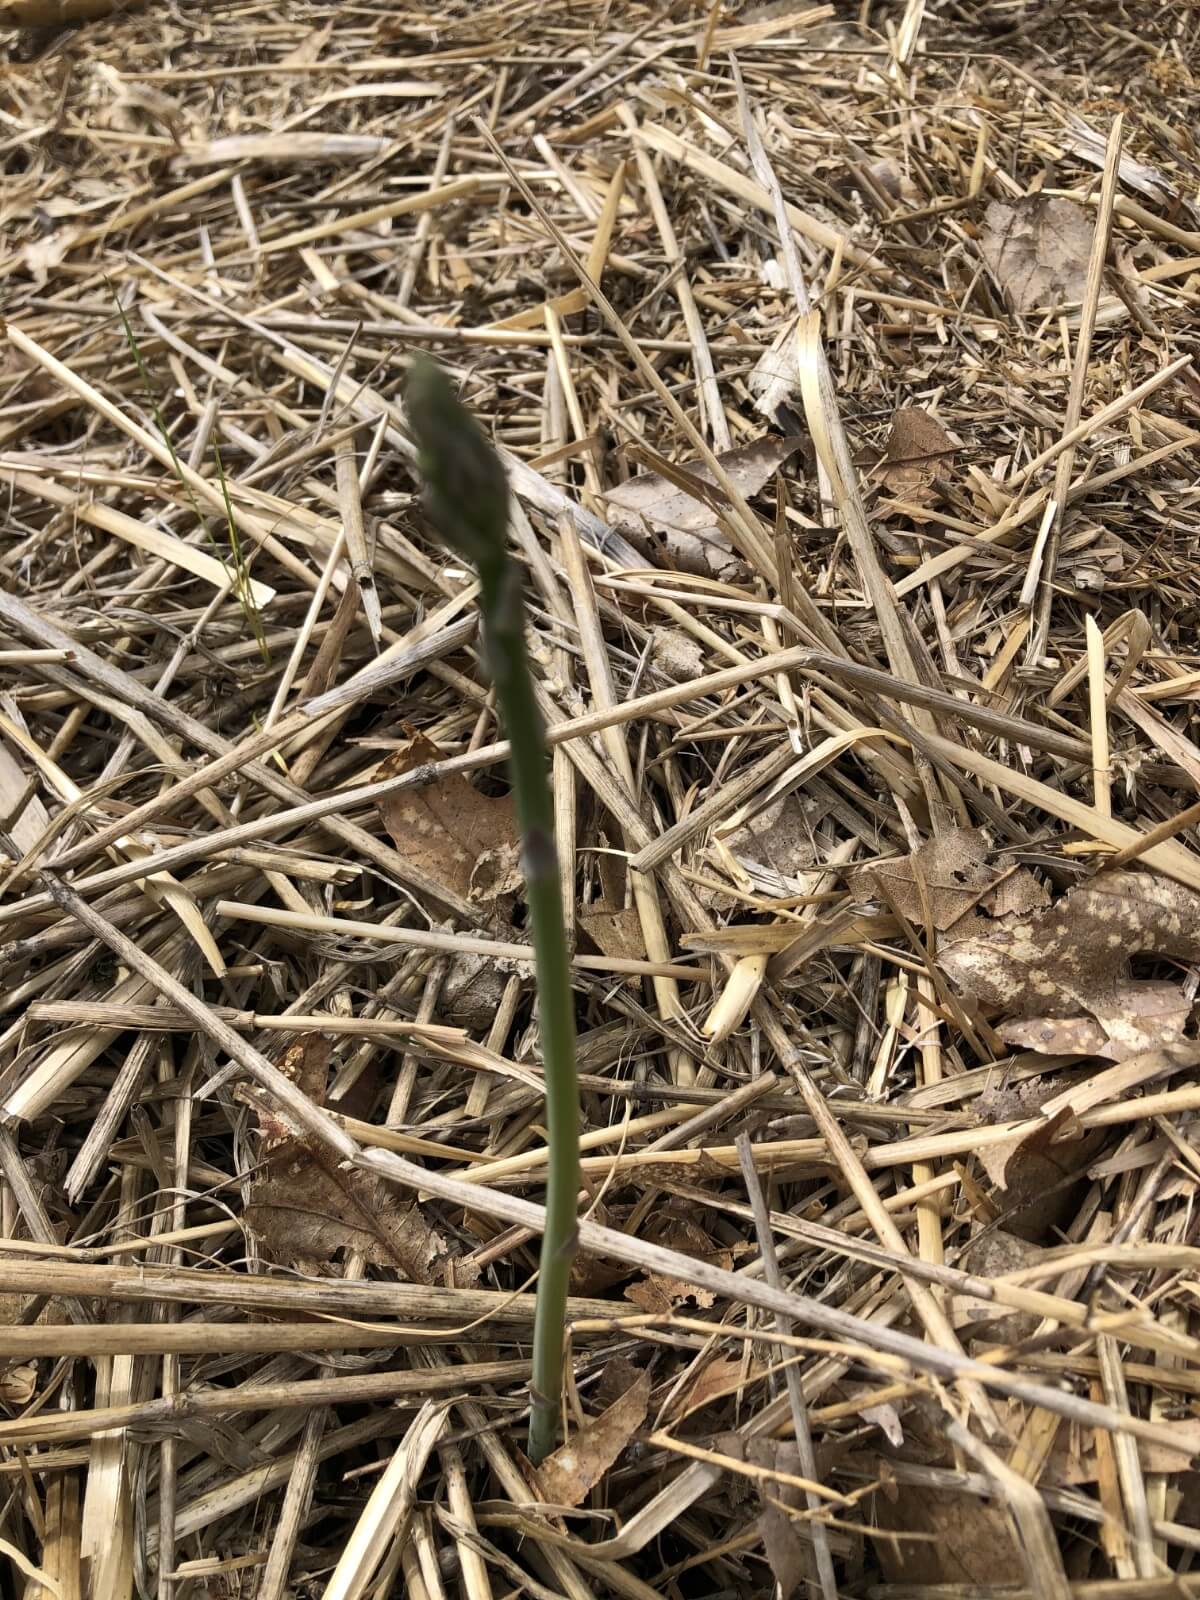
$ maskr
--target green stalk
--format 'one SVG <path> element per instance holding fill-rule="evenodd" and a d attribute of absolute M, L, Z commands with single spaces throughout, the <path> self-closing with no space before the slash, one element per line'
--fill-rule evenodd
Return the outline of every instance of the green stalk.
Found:
<path fill-rule="evenodd" d="M 529 1455 L 536 1465 L 553 1449 L 558 1431 L 568 1284 L 577 1241 L 577 1200 L 579 1189 L 579 1116 L 573 1003 L 544 731 L 526 651 L 520 567 L 509 555 L 507 540 L 508 483 L 498 457 L 438 367 L 422 361 L 413 368 L 407 391 L 408 421 L 417 444 L 430 516 L 446 543 L 478 571 L 485 655 L 511 748 L 510 765 L 535 959 L 550 1161 L 534 1327 Z"/>

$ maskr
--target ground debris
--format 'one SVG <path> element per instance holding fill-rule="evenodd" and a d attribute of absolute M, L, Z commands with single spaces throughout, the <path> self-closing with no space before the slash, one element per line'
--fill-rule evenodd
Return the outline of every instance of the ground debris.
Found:
<path fill-rule="evenodd" d="M 4 1030 L 0 1031 L 0 1468 L 10 1476 L 2 1548 L 37 1595 L 517 1595 L 1080 1596 L 1193 1583 L 1200 1273 L 1195 1238 L 1200 895 L 1198 222 L 1200 86 L 1190 8 L 1143 3 L 673 4 L 165 7 L 72 0 L 0 0 L 49 27 L 0 35 L 0 831 Z M 539 1012 L 514 808 L 472 572 L 432 536 L 413 455 L 407 368 L 422 351 L 444 365 L 505 462 L 539 712 L 547 726 L 581 1070 L 581 1249 L 572 1266 L 563 1450 L 536 1474 L 522 1455 L 547 1153 Z"/>

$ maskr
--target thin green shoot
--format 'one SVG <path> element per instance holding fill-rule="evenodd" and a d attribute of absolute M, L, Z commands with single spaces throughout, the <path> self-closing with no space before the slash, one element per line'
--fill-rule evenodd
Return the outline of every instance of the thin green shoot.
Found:
<path fill-rule="evenodd" d="M 545 1219 L 536 1299 L 531 1382 L 530 1457 L 536 1465 L 554 1448 L 560 1420 L 567 1298 L 571 1264 L 576 1249 L 579 1184 L 579 1113 L 571 968 L 565 929 L 545 734 L 526 648 L 521 570 L 507 548 L 508 484 L 500 459 L 442 372 L 428 360 L 415 364 L 407 390 L 408 421 L 417 444 L 429 516 L 448 547 L 478 569 L 485 656 L 510 744 L 510 765 L 535 959 L 549 1152 Z"/>

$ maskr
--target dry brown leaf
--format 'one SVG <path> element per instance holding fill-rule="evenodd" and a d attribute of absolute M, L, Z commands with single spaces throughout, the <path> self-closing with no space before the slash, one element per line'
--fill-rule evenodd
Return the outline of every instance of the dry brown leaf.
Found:
<path fill-rule="evenodd" d="M 813 828 L 817 806 L 796 793 L 788 793 L 774 801 L 722 838 L 722 845 L 747 870 L 774 873 L 781 879 L 790 879 L 813 866 L 816 858 L 813 843 Z"/>
<path fill-rule="evenodd" d="M 1034 194 L 1009 203 L 994 200 L 988 206 L 980 239 L 981 254 L 1013 309 L 1019 313 L 1037 308 L 1048 309 L 1082 300 L 1093 235 L 1093 220 L 1085 209 L 1069 199 Z"/>
<path fill-rule="evenodd" d="M 1200 895 L 1165 877 L 1141 872 L 1113 872 L 1073 888 L 1051 906 L 1026 915 L 964 919 L 939 948 L 940 965 L 959 989 L 1007 1016 L 1000 1035 L 1038 1051 L 1058 1053 L 1075 1049 L 1116 1061 L 1180 1041 L 1191 1007 L 1181 989 L 1171 982 L 1130 979 L 1128 963 L 1136 955 L 1159 955 L 1187 961 L 1200 960 Z"/>
<path fill-rule="evenodd" d="M 371 1264 L 390 1269 L 405 1281 L 432 1283 L 436 1265 L 447 1253 L 445 1242 L 424 1219 L 417 1205 L 398 1202 L 395 1191 L 377 1176 L 341 1166 L 327 1148 L 297 1131 L 272 1108 L 262 1091 L 245 1090 L 256 1110 L 263 1139 L 263 1162 L 251 1185 L 245 1212 L 247 1226 L 260 1238 L 266 1254 L 281 1264 L 314 1273 L 327 1266 L 341 1249 L 361 1252 Z M 331 1049 L 327 1037 L 313 1032 L 291 1043 L 278 1065 L 316 1105 L 323 1105 Z"/>
<path fill-rule="evenodd" d="M 636 907 L 614 908 L 603 901 L 579 910 L 579 928 L 586 932 L 605 956 L 622 959 L 645 959 L 647 954 L 639 915 Z"/>
<path fill-rule="evenodd" d="M 814 1572 L 810 1548 L 793 1523 L 788 1511 L 800 1511 L 804 1505 L 804 1493 L 797 1484 L 776 1482 L 768 1479 L 756 1483 L 760 1510 L 758 1528 L 768 1563 L 777 1583 L 780 1600 L 788 1600 Z M 746 1438 L 740 1434 L 720 1435 L 715 1445 L 722 1454 L 767 1470 L 795 1476 L 803 1476 L 799 1451 L 793 1443 L 769 1438 Z"/>
<path fill-rule="evenodd" d="M 492 906 L 520 889 L 519 850 L 511 796 L 489 797 L 478 791 L 462 774 L 451 774 L 423 787 L 386 796 L 379 804 L 380 815 L 398 851 L 454 895 Z M 394 778 L 438 760 L 441 753 L 433 743 L 417 733 L 404 747 L 391 753 L 377 771 L 377 779 Z"/>
<path fill-rule="evenodd" d="M 737 1392 L 745 1385 L 751 1384 L 764 1375 L 767 1369 L 763 1363 L 753 1361 L 746 1367 L 740 1357 L 725 1357 L 712 1359 L 703 1369 L 694 1384 L 683 1393 L 678 1404 L 663 1419 L 664 1423 L 677 1421 L 698 1411 L 717 1400 Z"/>
<path fill-rule="evenodd" d="M 537 1470 L 544 1500 L 554 1505 L 577 1506 L 614 1463 L 644 1421 L 648 1409 L 651 1386 L 649 1373 L 641 1372 L 626 1391 L 597 1417 L 588 1419 L 572 1438 L 549 1456 Z"/>
<path fill-rule="evenodd" d="M 952 1585 L 961 1587 L 1019 1585 L 1025 1581 L 1026 1569 L 1004 1508 L 998 1501 L 944 1491 L 933 1493 L 903 1483 L 894 1502 L 883 1494 L 873 1497 L 876 1522 L 875 1551 L 889 1585 L 917 1586 Z M 888 1532 L 924 1535 L 919 1539 L 887 1539 Z"/>
<path fill-rule="evenodd" d="M 718 524 L 711 501 L 689 493 L 660 473 L 645 473 L 606 493 L 616 524 L 634 536 L 650 531 L 664 538 L 669 564 L 680 570 L 723 579 L 735 578 L 744 568 Z M 719 455 L 721 467 L 744 498 L 755 496 L 802 442 L 799 436 L 784 437 L 769 435 L 752 444 Z M 695 461 L 680 464 L 680 473 L 710 491 L 719 504 L 724 498 L 705 462 Z"/>
<path fill-rule="evenodd" d="M 664 1274 L 648 1272 L 638 1281 L 625 1287 L 624 1297 L 645 1311 L 658 1315 L 667 1315 L 677 1306 L 688 1300 L 693 1301 L 698 1308 L 706 1309 L 714 1304 L 714 1296 L 710 1291 Z"/>
<path fill-rule="evenodd" d="M 940 421 L 917 405 L 898 408 L 894 415 L 884 456 L 876 469 L 876 475 L 893 496 L 919 504 L 927 504 L 935 497 L 934 480 L 946 472 L 951 464 L 956 446 Z"/>
<path fill-rule="evenodd" d="M 926 925 L 926 907 L 934 927 L 940 931 L 949 929 L 973 908 L 996 874 L 986 865 L 988 853 L 987 841 L 979 830 L 953 829 L 926 842 L 909 856 L 872 864 L 851 874 L 850 883 L 855 892 L 893 905 L 919 929 Z"/>
<path fill-rule="evenodd" d="M 982 1334 L 990 1341 L 1008 1344 L 1016 1344 L 1033 1333 L 1042 1320 L 1035 1314 L 1017 1312 L 997 1301 L 966 1293 L 955 1295 L 952 1300 L 951 1317 L 955 1328 L 970 1328 L 975 1336 Z M 985 1279 L 994 1278 L 1031 1266 L 1039 1261 L 1044 1253 L 1041 1247 L 1004 1229 L 990 1228 L 968 1245 L 959 1264 L 966 1273 Z"/>
<path fill-rule="evenodd" d="M 856 892 L 895 907 L 919 929 L 924 928 L 927 914 L 937 932 L 947 932 L 978 908 L 995 917 L 1032 911 L 1049 904 L 1049 894 L 1032 873 L 1022 868 L 999 875 L 987 864 L 988 846 L 982 831 L 973 829 L 951 829 L 931 839 L 907 856 L 871 864 L 851 873 L 850 884 Z"/>

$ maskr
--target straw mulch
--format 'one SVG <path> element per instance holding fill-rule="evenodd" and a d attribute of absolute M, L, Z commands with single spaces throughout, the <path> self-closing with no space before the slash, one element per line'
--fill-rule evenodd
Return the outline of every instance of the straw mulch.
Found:
<path fill-rule="evenodd" d="M 1200 17 L 1186 5 L 861 0 L 834 5 L 456 4 L 443 11 L 219 2 L 0 36 L 0 302 L 2 1038 L 0 1061 L 0 1553 L 7 1596 L 387 1596 L 1055 1595 L 1194 1593 L 1199 1417 L 1195 998 L 1200 984 L 1197 578 Z M 563 1448 L 536 1476 L 521 1452 L 545 1150 L 537 1022 L 511 805 L 471 584 L 424 523 L 402 396 L 415 351 L 441 358 L 508 461 L 553 778 L 574 960 L 586 1142 Z"/>

